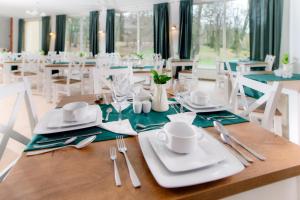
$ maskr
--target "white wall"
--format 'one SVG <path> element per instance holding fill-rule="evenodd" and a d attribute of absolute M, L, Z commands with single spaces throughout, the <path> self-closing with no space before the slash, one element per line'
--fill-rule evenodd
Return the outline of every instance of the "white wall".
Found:
<path fill-rule="evenodd" d="M 283 0 L 286 1 L 290 1 L 289 4 L 290 2 L 289 13 L 289 17 L 290 21 L 289 26 L 289 52 L 292 59 L 293 57 L 296 61 L 295 65 L 295 70 L 296 72 L 300 72 L 300 26 L 299 22 L 300 18 L 300 14 L 299 10 L 300 6 L 300 1 L 298 0 Z"/>
<path fill-rule="evenodd" d="M 169 3 L 169 18 L 170 42 L 170 53 L 172 57 L 176 55 L 178 55 L 178 49 L 179 31 L 179 22 L 180 24 L 179 17 L 179 1 L 175 2 L 173 2 Z M 176 26 L 176 30 L 172 30 L 172 26 Z"/>
<path fill-rule="evenodd" d="M 0 49 L 4 48 L 7 49 L 9 48 L 10 38 L 9 39 L 10 29 L 10 18 L 8 17 L 0 17 L 0 26 L 1 24 L 0 33 Z"/>

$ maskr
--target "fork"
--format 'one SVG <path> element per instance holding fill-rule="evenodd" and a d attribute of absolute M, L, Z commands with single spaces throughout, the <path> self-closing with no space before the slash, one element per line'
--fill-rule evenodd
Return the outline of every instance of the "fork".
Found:
<path fill-rule="evenodd" d="M 114 163 L 114 174 L 116 186 L 121 186 L 121 182 L 119 173 L 116 161 L 117 157 L 116 152 L 116 148 L 114 147 L 110 147 L 110 157 L 111 159 Z"/>
<path fill-rule="evenodd" d="M 128 167 L 129 173 L 132 183 L 134 187 L 140 187 L 141 185 L 141 184 L 137 175 L 129 160 L 129 159 L 126 153 L 127 149 L 127 148 L 124 141 L 123 136 L 118 136 L 116 137 L 117 145 L 119 152 L 123 153 L 124 157 L 125 157 L 126 163 Z"/>

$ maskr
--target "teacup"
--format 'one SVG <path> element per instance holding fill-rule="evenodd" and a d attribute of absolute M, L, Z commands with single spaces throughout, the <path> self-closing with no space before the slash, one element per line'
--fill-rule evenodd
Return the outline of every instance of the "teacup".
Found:
<path fill-rule="evenodd" d="M 169 149 L 174 152 L 182 154 L 187 154 L 193 152 L 197 147 L 198 139 L 199 139 L 197 134 L 192 125 L 190 125 L 184 122 L 168 122 L 164 127 L 162 131 L 158 134 L 159 138 L 162 142 L 164 142 L 168 149 Z"/>
<path fill-rule="evenodd" d="M 88 103 L 84 102 L 75 102 L 67 104 L 62 108 L 63 112 L 63 120 L 67 122 L 72 122 L 79 121 L 85 118 L 88 110 Z"/>
<path fill-rule="evenodd" d="M 209 96 L 201 91 L 197 90 L 192 92 L 191 91 L 190 98 L 190 99 L 193 104 L 200 105 L 205 105 L 207 104 L 209 100 Z"/>

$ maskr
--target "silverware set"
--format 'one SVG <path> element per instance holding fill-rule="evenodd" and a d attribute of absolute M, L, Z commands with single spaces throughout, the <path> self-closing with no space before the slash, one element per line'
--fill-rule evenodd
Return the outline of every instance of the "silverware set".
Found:
<path fill-rule="evenodd" d="M 117 148 L 119 152 L 123 154 L 128 168 L 129 174 L 132 184 L 135 188 L 138 187 L 142 186 L 141 185 L 140 181 L 131 163 L 127 155 L 127 151 L 128 151 L 124 140 L 123 137 L 124 136 L 117 136 L 116 138 Z M 121 181 L 117 165 L 116 160 L 117 160 L 116 149 L 115 147 L 111 147 L 110 150 L 110 158 L 114 163 L 114 174 L 116 186 L 121 186 Z"/>
<path fill-rule="evenodd" d="M 210 116 L 208 117 L 198 114 L 199 117 L 204 120 L 212 121 L 216 121 L 231 120 L 238 119 L 238 117 L 234 115 L 219 116 L 215 115 L 217 116 Z"/>
<path fill-rule="evenodd" d="M 238 139 L 231 135 L 228 131 L 220 122 L 216 121 L 214 121 L 214 126 L 216 129 L 220 134 L 220 135 L 222 142 L 232 148 L 229 150 L 239 159 L 242 164 L 246 167 L 250 166 L 250 164 L 254 162 L 253 159 L 248 156 L 240 150 L 237 147 L 237 145 L 241 147 L 245 150 L 247 151 L 253 156 L 259 160 L 264 161 L 266 160 L 266 158 L 238 140 Z"/>

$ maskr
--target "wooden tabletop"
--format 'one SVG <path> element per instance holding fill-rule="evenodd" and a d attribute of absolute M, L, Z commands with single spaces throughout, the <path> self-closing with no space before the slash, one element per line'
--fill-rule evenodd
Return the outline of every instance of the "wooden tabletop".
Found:
<path fill-rule="evenodd" d="M 70 66 L 67 64 L 62 64 L 59 63 L 55 64 L 46 64 L 45 67 L 48 68 L 64 68 Z M 92 67 L 96 67 L 96 64 L 85 64 L 85 67 L 89 67 L 87 68 L 91 67 L 92 69 Z"/>
<path fill-rule="evenodd" d="M 255 160 L 254 164 L 247 168 L 239 174 L 220 180 L 195 186 L 177 189 L 166 189 L 161 187 L 157 184 L 148 168 L 141 152 L 137 138 L 132 137 L 125 140 L 128 147 L 128 155 L 141 181 L 141 188 L 135 189 L 132 187 L 125 162 L 122 155 L 118 154 L 118 163 L 121 179 L 123 183 L 122 187 L 116 187 L 114 183 L 112 162 L 109 158 L 108 151 L 109 147 L 116 145 L 115 141 L 110 141 L 94 143 L 82 150 L 77 150 L 70 148 L 42 155 L 29 157 L 22 156 L 5 181 L 0 184 L 0 199 L 70 199 L 74 200 L 85 199 L 155 199 L 218 199 L 245 191 L 281 180 L 300 175 L 300 147 L 291 143 L 284 139 L 274 135 L 267 131 L 251 123 L 245 123 L 241 124 L 226 126 L 233 134 L 255 150 L 263 154 L 267 157 L 267 161 L 261 161 Z M 208 128 L 207 131 L 214 136 L 219 136 L 213 128 Z"/>
<path fill-rule="evenodd" d="M 110 160 L 108 151 L 110 146 L 116 146 L 115 140 L 93 143 L 86 148 L 81 150 L 70 148 L 32 157 L 22 156 L 5 181 L 0 184 L 0 199 L 70 199 L 74 200 L 89 199 L 171 199 L 217 199 L 232 195 L 259 187 L 265 185 L 300 175 L 300 147 L 283 138 L 279 137 L 264 129 L 252 123 L 243 123 L 239 124 L 226 126 L 232 134 L 241 140 L 241 141 L 265 156 L 268 160 L 264 161 L 255 160 L 253 164 L 240 173 L 224 179 L 194 186 L 177 189 L 166 189 L 159 186 L 153 177 L 144 159 L 136 137 L 127 138 L 126 143 L 128 147 L 128 155 L 142 183 L 142 187 L 137 189 L 133 189 L 128 173 L 124 158 L 121 154 L 118 154 L 118 163 L 121 179 L 123 184 L 122 187 L 116 187 L 114 183 L 112 160 Z M 84 100 L 93 105 L 96 99 L 96 95 L 86 95 L 63 98 L 58 105 L 60 107 L 69 102 Z M 219 136 L 214 128 L 207 128 L 206 130 L 218 140 Z"/>

